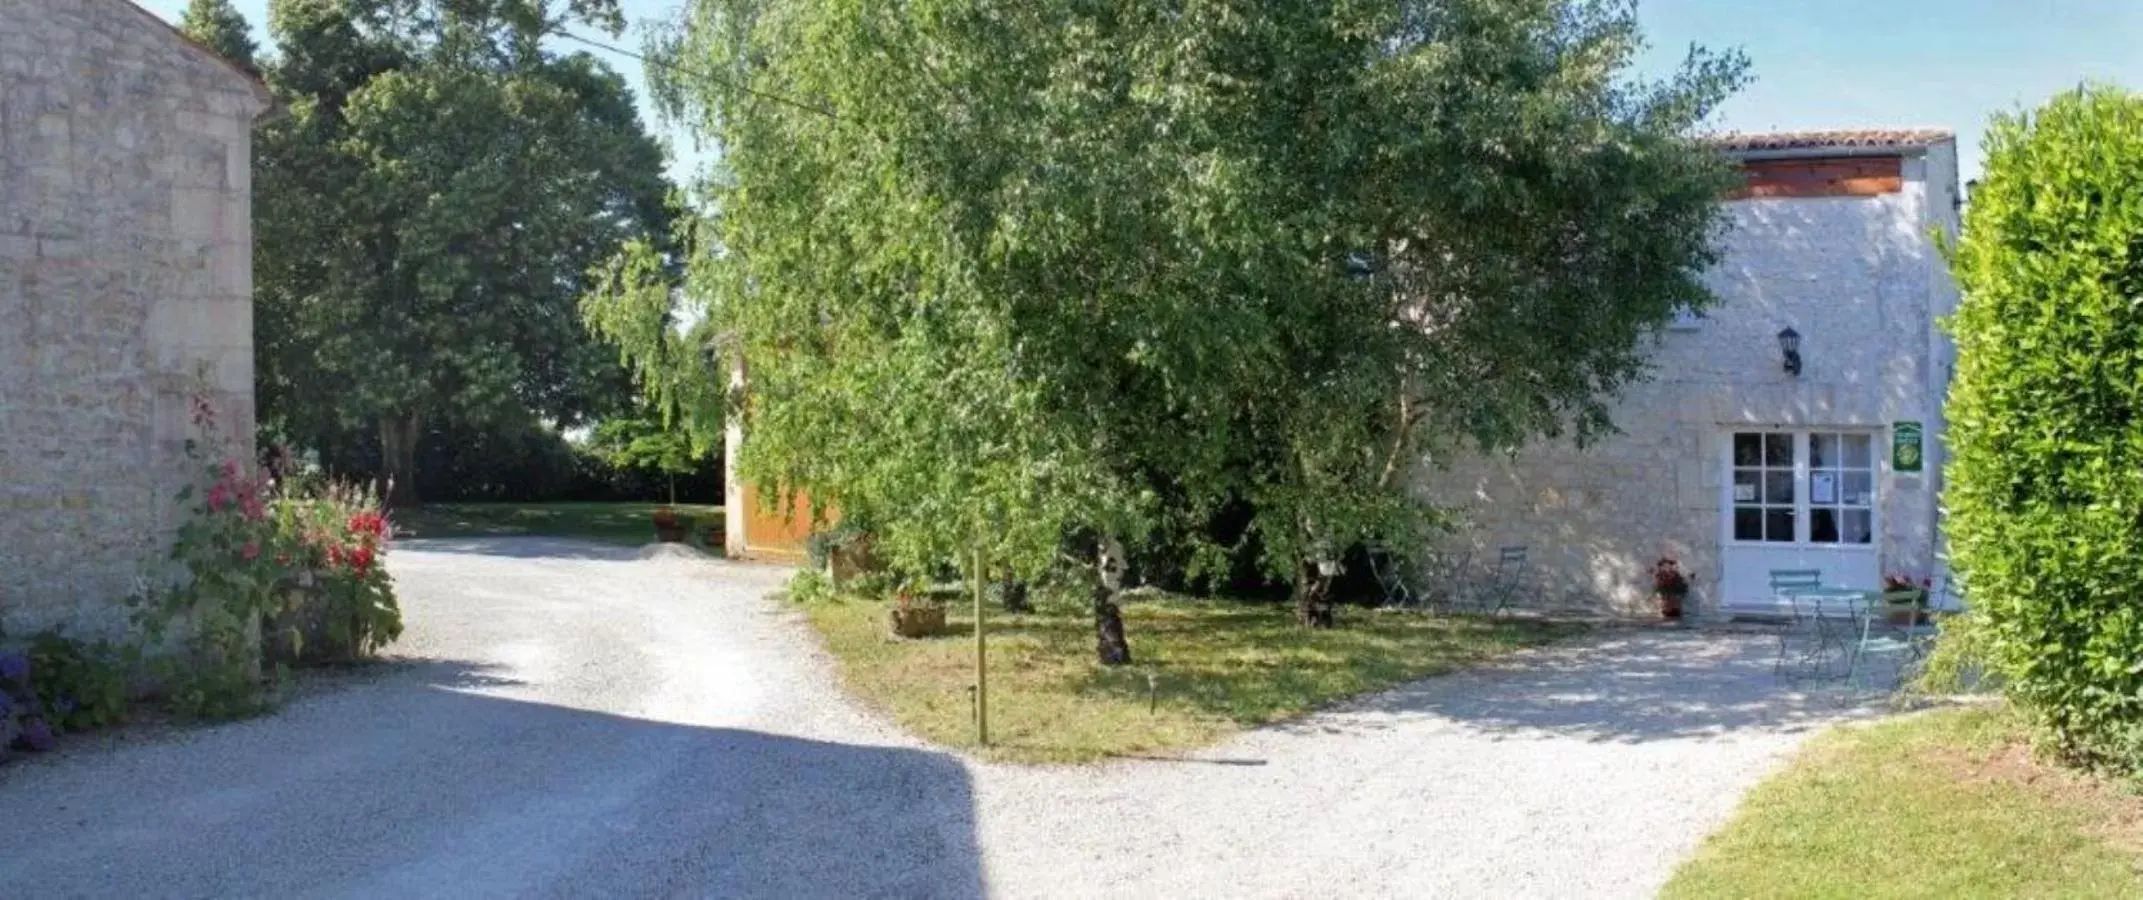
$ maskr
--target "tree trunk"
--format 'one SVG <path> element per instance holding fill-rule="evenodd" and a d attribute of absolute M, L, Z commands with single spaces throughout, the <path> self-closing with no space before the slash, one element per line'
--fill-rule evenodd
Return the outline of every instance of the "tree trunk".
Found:
<path fill-rule="evenodd" d="M 1097 550 L 1097 576 L 1092 591 L 1092 604 L 1096 633 L 1098 662 L 1105 666 L 1122 666 L 1132 663 L 1132 655 L 1125 632 L 1120 608 L 1114 599 L 1120 590 L 1125 564 L 1120 544 L 1113 536 L 1103 537 Z"/>
<path fill-rule="evenodd" d="M 1002 572 L 999 585 L 1001 601 L 1005 611 L 1009 613 L 1025 613 L 1032 612 L 1032 607 L 1028 597 L 1028 587 L 1026 583 L 1018 579 L 1012 570 L 1008 568 Z"/>
<path fill-rule="evenodd" d="M 414 412 L 400 417 L 382 417 L 379 422 L 382 463 L 379 486 L 379 495 L 385 504 L 392 507 L 415 506 L 419 501 L 414 478 L 416 445 L 419 437 L 420 416 Z"/>
<path fill-rule="evenodd" d="M 1335 625 L 1335 614 L 1329 599 L 1330 579 L 1318 571 L 1314 564 L 1299 563 L 1295 588 L 1298 622 L 1305 627 L 1318 628 L 1329 628 Z"/>

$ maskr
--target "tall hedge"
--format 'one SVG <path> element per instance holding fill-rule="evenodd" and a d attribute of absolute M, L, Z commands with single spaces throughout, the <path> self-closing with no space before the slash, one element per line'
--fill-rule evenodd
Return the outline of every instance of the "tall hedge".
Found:
<path fill-rule="evenodd" d="M 1948 406 L 1952 455 L 1947 500 L 1952 556 L 1989 647 L 1989 664 L 2055 747 L 2074 763 L 2132 771 L 2143 769 L 2143 96 L 2103 85 L 2064 94 L 2037 111 L 1996 117 L 1988 137 L 1986 167 L 1950 261 L 1964 298 L 1952 324 L 1960 356 Z"/>

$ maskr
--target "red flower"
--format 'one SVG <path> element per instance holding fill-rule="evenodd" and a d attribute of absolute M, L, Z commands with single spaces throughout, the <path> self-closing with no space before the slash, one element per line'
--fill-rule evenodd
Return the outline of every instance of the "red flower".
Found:
<path fill-rule="evenodd" d="M 366 574 L 374 561 L 374 551 L 370 546 L 361 544 L 348 549 L 347 554 L 352 570 L 360 576 Z"/>
<path fill-rule="evenodd" d="M 230 494 L 228 486 L 224 483 L 219 481 L 210 488 L 207 500 L 210 511 L 219 511 L 230 502 Z"/>
<path fill-rule="evenodd" d="M 341 565 L 343 558 L 342 548 L 337 545 L 330 545 L 326 548 L 328 565 L 332 567 Z"/>
<path fill-rule="evenodd" d="M 367 510 L 352 514 L 346 524 L 347 529 L 356 534 L 382 538 L 387 536 L 388 528 L 385 516 L 377 511 Z"/>
<path fill-rule="evenodd" d="M 249 562 L 255 560 L 258 556 L 260 552 L 260 547 L 257 541 L 249 541 L 241 548 L 241 555 L 243 559 Z"/>

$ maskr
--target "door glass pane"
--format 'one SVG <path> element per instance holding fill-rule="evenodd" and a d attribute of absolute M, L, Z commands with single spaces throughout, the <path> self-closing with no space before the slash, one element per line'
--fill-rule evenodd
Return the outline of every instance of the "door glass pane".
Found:
<path fill-rule="evenodd" d="M 1829 507 L 1817 507 L 1811 509 L 1810 532 L 1810 541 L 1814 543 L 1838 543 L 1838 524 L 1837 511 Z"/>
<path fill-rule="evenodd" d="M 1739 540 L 1758 541 L 1762 540 L 1763 513 L 1761 507 L 1736 506 L 1734 510 L 1734 539 Z"/>
<path fill-rule="evenodd" d="M 1856 468 L 1873 468 L 1872 450 L 1873 442 L 1872 436 L 1863 434 L 1848 434 L 1843 436 L 1843 465 Z"/>
<path fill-rule="evenodd" d="M 1764 463 L 1768 466 L 1791 467 L 1794 461 L 1793 442 L 1794 436 L 1790 434 L 1765 434 L 1764 439 Z"/>
<path fill-rule="evenodd" d="M 1791 542 L 1796 539 L 1794 531 L 1794 510 L 1790 508 L 1766 508 L 1765 515 L 1764 541 L 1769 542 Z"/>
<path fill-rule="evenodd" d="M 1872 474 L 1865 472 L 1847 471 L 1843 476 L 1843 490 L 1841 501 L 1850 505 L 1871 505 L 1873 501 Z"/>
<path fill-rule="evenodd" d="M 1766 471 L 1764 475 L 1764 495 L 1763 502 L 1767 504 L 1791 504 L 1795 502 L 1794 477 L 1792 471 Z"/>
<path fill-rule="evenodd" d="M 1845 509 L 1843 513 L 1843 542 L 1851 544 L 1872 544 L 1872 511 L 1867 509 Z"/>
<path fill-rule="evenodd" d="M 1733 487 L 1732 500 L 1737 503 L 1754 503 L 1760 501 L 1759 490 L 1759 472 L 1738 470 L 1733 473 Z"/>
<path fill-rule="evenodd" d="M 1760 434 L 1738 433 L 1733 438 L 1733 457 L 1735 466 L 1756 466 L 1762 463 L 1762 443 Z"/>
<path fill-rule="evenodd" d="M 1812 434 L 1810 438 L 1810 450 L 1809 463 L 1811 467 L 1836 467 L 1839 463 L 1839 436 L 1835 434 Z"/>

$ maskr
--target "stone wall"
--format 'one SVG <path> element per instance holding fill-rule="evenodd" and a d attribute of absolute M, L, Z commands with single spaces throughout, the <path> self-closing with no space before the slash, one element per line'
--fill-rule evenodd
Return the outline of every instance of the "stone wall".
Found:
<path fill-rule="evenodd" d="M 1729 203 L 1723 262 L 1706 277 L 1723 302 L 1689 326 L 1667 330 L 1656 339 L 1653 377 L 1625 392 L 1613 416 L 1624 433 L 1583 450 L 1566 445 L 1537 445 L 1509 459 L 1473 456 L 1422 466 L 1415 485 L 1424 499 L 1458 508 L 1464 525 L 1443 550 L 1470 554 L 1477 578 L 1500 546 L 1527 545 L 1539 605 L 1635 614 L 1650 610 L 1650 565 L 1662 555 L 1675 556 L 1696 579 L 1692 601 L 1700 614 L 1717 612 L 1722 574 L 1722 498 L 1727 484 L 1726 436 L 1739 426 L 1837 426 L 1878 430 L 1878 550 L 1883 571 L 1926 571 L 1935 565 L 1942 401 L 1950 373 L 1950 350 L 1935 321 L 1954 307 L 1955 292 L 1927 232 L 1936 225 L 1954 228 L 1956 179 L 1953 146 L 1944 142 L 1903 161 L 1903 190 L 1878 196 L 1740 200 Z M 1899 419 L 1925 422 L 1928 453 L 1925 475 L 1901 475 L 1888 471 L 1888 426 Z M 1789 325 L 1802 335 L 1803 372 L 1796 378 L 1783 372 L 1777 333 Z"/>
<path fill-rule="evenodd" d="M 240 453 L 249 453 L 253 410 L 249 129 L 269 104 L 264 88 L 124 0 L 0 0 L 0 625 L 14 635 L 61 624 L 80 636 L 116 635 L 127 627 L 123 600 L 167 549 L 179 513 L 174 497 L 189 473 L 183 455 L 192 397 L 206 396 Z"/>

